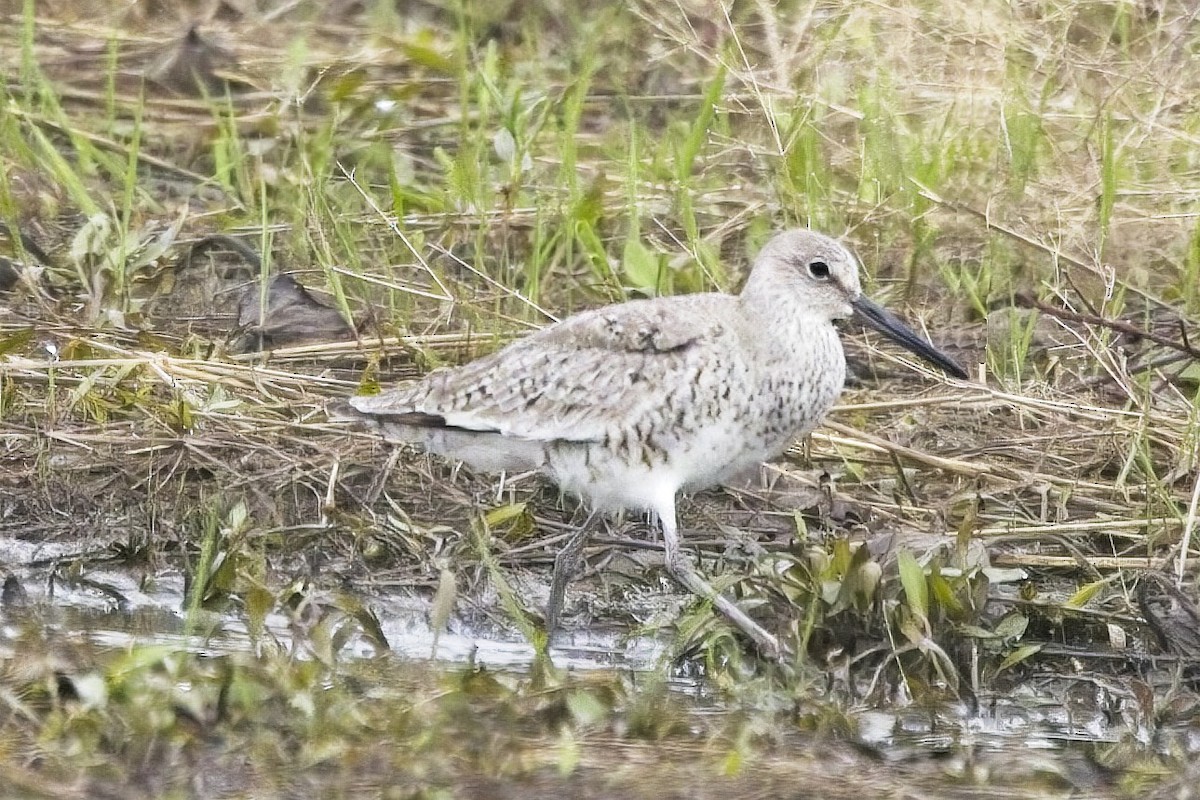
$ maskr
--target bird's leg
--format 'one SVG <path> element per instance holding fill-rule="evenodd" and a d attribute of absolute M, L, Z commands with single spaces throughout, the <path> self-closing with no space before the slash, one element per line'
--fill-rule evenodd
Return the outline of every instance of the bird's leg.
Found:
<path fill-rule="evenodd" d="M 555 559 L 550 593 L 545 612 L 545 627 L 548 638 L 552 641 L 556 631 L 565 595 L 566 585 L 577 571 L 583 549 L 586 545 L 598 516 L 598 511 L 591 511 L 581 527 L 573 534 L 557 555 Z"/>
<path fill-rule="evenodd" d="M 730 600 L 718 592 L 700 576 L 688 557 L 680 548 L 673 498 L 670 507 L 659 509 L 659 517 L 662 527 L 667 569 L 679 583 L 694 594 L 708 601 L 734 625 L 753 640 L 762 654 L 769 658 L 778 659 L 782 654 L 778 640 L 748 616 Z"/>

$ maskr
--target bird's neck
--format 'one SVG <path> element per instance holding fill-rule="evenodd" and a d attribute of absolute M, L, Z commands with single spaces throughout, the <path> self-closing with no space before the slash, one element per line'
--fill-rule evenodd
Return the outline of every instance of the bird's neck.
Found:
<path fill-rule="evenodd" d="M 790 357 L 795 350 L 815 345 L 819 340 L 824 347 L 828 341 L 837 339 L 836 329 L 826 315 L 797 307 L 788 294 L 777 290 L 772 294 L 744 291 L 738 300 L 742 305 L 742 313 L 752 334 L 748 346 L 766 351 L 767 355 Z"/>
<path fill-rule="evenodd" d="M 751 271 L 739 296 L 740 301 L 744 304 L 747 309 L 764 309 L 769 306 L 781 303 L 782 288 L 778 282 L 770 280 L 770 276 L 760 269 Z"/>

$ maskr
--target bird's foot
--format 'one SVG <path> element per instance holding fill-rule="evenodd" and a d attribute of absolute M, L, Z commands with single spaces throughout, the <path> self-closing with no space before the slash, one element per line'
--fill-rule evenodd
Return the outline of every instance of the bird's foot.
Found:
<path fill-rule="evenodd" d="M 668 561 L 668 570 L 679 583 L 694 594 L 708 601 L 735 626 L 753 641 L 761 655 L 772 660 L 781 660 L 786 654 L 786 649 L 781 646 L 777 638 L 753 620 L 732 601 L 718 592 L 700 576 L 695 568 L 681 552 L 677 558 Z"/>
<path fill-rule="evenodd" d="M 544 615 L 545 625 L 548 641 L 553 641 L 558 625 L 565 597 L 565 590 L 568 583 L 578 571 L 583 550 L 589 540 L 593 527 L 595 514 L 593 513 L 571 537 L 557 555 L 555 559 L 550 591 Z"/>

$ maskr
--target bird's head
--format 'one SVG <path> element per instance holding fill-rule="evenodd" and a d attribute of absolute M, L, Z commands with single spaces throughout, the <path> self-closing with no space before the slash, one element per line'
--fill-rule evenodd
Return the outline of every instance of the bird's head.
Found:
<path fill-rule="evenodd" d="M 768 241 L 757 256 L 742 296 L 752 303 L 789 304 L 789 313 L 809 315 L 828 322 L 849 317 L 856 313 L 863 322 L 912 352 L 951 375 L 961 378 L 967 377 L 965 370 L 955 361 L 939 351 L 894 315 L 863 295 L 859 275 L 859 262 L 850 250 L 836 240 L 813 231 L 798 229 L 781 233 Z"/>

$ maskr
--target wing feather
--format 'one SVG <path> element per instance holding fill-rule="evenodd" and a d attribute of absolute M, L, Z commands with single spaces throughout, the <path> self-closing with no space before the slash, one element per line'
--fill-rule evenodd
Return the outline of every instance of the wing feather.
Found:
<path fill-rule="evenodd" d="M 635 419 L 658 404 L 670 388 L 693 379 L 702 352 L 712 341 L 729 334 L 721 320 L 728 314 L 733 297 L 713 294 L 635 301 L 579 314 L 513 343 L 498 352 L 456 368 L 434 371 L 419 382 L 372 397 L 354 397 L 350 402 L 363 414 L 393 417 L 407 415 L 450 428 L 490 432 L 537 441 L 602 441 L 616 419 Z"/>

